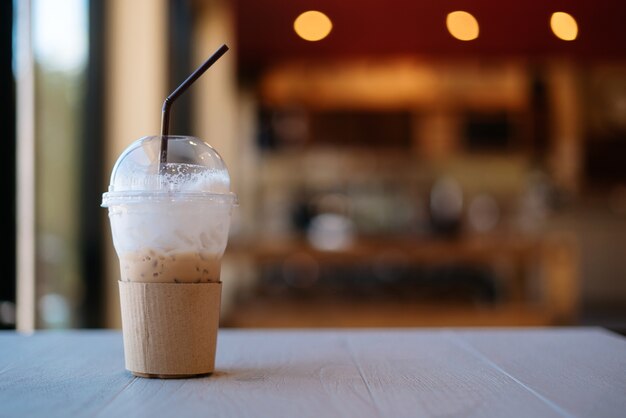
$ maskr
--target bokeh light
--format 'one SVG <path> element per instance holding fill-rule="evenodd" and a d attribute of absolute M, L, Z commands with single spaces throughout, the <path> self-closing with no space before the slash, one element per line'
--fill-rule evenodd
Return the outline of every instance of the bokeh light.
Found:
<path fill-rule="evenodd" d="M 332 23 L 328 16 L 321 12 L 312 10 L 303 13 L 298 16 L 294 22 L 294 30 L 300 37 L 308 41 L 318 41 L 323 39 L 328 36 L 332 29 Z"/>
<path fill-rule="evenodd" d="M 446 25 L 448 30 L 453 37 L 459 40 L 468 41 L 478 38 L 479 34 L 479 24 L 475 17 L 470 13 L 463 11 L 455 11 L 448 14 L 446 20 Z"/>
<path fill-rule="evenodd" d="M 550 21 L 550 25 L 553 32 L 559 39 L 567 41 L 571 41 L 576 39 L 578 34 L 578 26 L 576 21 L 573 16 L 567 13 L 563 12 L 556 12 L 552 14 Z"/>

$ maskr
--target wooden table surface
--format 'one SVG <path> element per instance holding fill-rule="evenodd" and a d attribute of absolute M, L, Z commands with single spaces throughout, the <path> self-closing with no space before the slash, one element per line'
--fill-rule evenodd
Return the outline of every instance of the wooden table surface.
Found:
<path fill-rule="evenodd" d="M 554 329 L 482 329 L 466 330 L 436 329 L 285 331 L 259 330 L 220 330 L 215 373 L 207 378 L 160 380 L 134 377 L 124 369 L 121 333 L 114 331 L 75 331 L 41 332 L 26 336 L 11 332 L 0 332 L 0 417 L 189 417 L 193 416 L 268 417 L 626 417 L 626 339 L 601 329 L 587 328 L 558 328 Z"/>

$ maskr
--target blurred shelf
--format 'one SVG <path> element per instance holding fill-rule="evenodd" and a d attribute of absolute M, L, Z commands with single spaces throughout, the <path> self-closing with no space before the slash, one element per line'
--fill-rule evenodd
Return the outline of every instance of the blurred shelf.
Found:
<path fill-rule="evenodd" d="M 522 258 L 530 256 L 541 248 L 543 240 L 534 238 L 504 235 L 454 239 L 440 239 L 418 238 L 398 235 L 394 236 L 359 237 L 350 245 L 343 248 L 328 250 L 320 249 L 313 246 L 304 238 L 286 238 L 260 239 L 253 242 L 229 245 L 228 255 L 240 255 L 244 254 L 252 257 L 259 263 L 272 262 L 294 254 L 306 253 L 319 260 L 325 262 L 350 263 L 390 253 L 407 256 L 412 262 L 427 263 L 434 263 L 464 261 L 488 261 L 500 256 Z"/>
<path fill-rule="evenodd" d="M 396 236 L 357 239 L 351 246 L 339 250 L 327 251 L 312 247 L 304 238 L 263 240 L 246 245 L 232 245 L 227 252 L 232 259 L 247 258 L 257 275 L 256 288 L 245 296 L 225 317 L 224 326 L 243 327 L 282 327 L 439 326 L 562 325 L 576 323 L 579 309 L 578 254 L 575 241 L 566 236 L 523 237 L 507 235 L 457 239 L 420 239 Z M 470 274 L 475 265 L 498 269 L 505 265 L 506 276 L 478 280 Z M 375 270 L 382 264 L 402 267 L 402 280 L 390 281 L 376 277 Z M 445 274 L 435 274 L 440 266 L 445 266 Z"/>
<path fill-rule="evenodd" d="M 298 300 L 260 299 L 241 304 L 223 320 L 221 326 L 226 327 L 257 328 L 285 328 L 312 327 L 316 328 L 337 327 L 400 327 L 433 326 L 543 326 L 553 324 L 552 312 L 521 304 L 510 304 L 492 307 L 484 306 L 467 306 L 451 304 L 415 304 L 384 302 L 375 302 L 369 303 L 329 301 L 323 302 L 309 302 Z"/>

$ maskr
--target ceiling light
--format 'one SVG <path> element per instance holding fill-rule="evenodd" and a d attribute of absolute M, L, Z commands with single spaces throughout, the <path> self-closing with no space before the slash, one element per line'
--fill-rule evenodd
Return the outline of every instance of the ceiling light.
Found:
<path fill-rule="evenodd" d="M 318 41 L 326 37 L 332 29 L 332 22 L 323 12 L 313 11 L 307 11 L 299 15 L 294 22 L 294 30 L 300 37 L 308 41 Z"/>
<path fill-rule="evenodd" d="M 479 26 L 475 17 L 470 13 L 463 11 L 455 11 L 447 14 L 446 23 L 447 29 L 454 38 L 464 41 L 468 41 L 476 39 L 479 34 Z"/>
<path fill-rule="evenodd" d="M 578 34 L 578 26 L 576 21 L 573 16 L 567 13 L 563 12 L 556 12 L 552 14 L 550 21 L 550 25 L 553 32 L 559 39 L 567 41 L 571 41 L 576 39 Z"/>

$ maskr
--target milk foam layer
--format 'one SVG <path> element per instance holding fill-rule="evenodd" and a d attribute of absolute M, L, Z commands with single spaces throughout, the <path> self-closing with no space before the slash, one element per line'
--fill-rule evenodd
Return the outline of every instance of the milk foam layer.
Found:
<path fill-rule="evenodd" d="M 109 208 L 109 214 L 113 235 L 113 242 L 118 254 L 141 251 L 148 249 L 167 253 L 172 251 L 187 252 L 208 253 L 221 256 L 225 249 L 228 237 L 230 218 L 232 207 L 228 205 L 213 204 L 210 202 L 160 201 L 147 203 L 137 203 L 125 205 L 116 205 Z"/>

